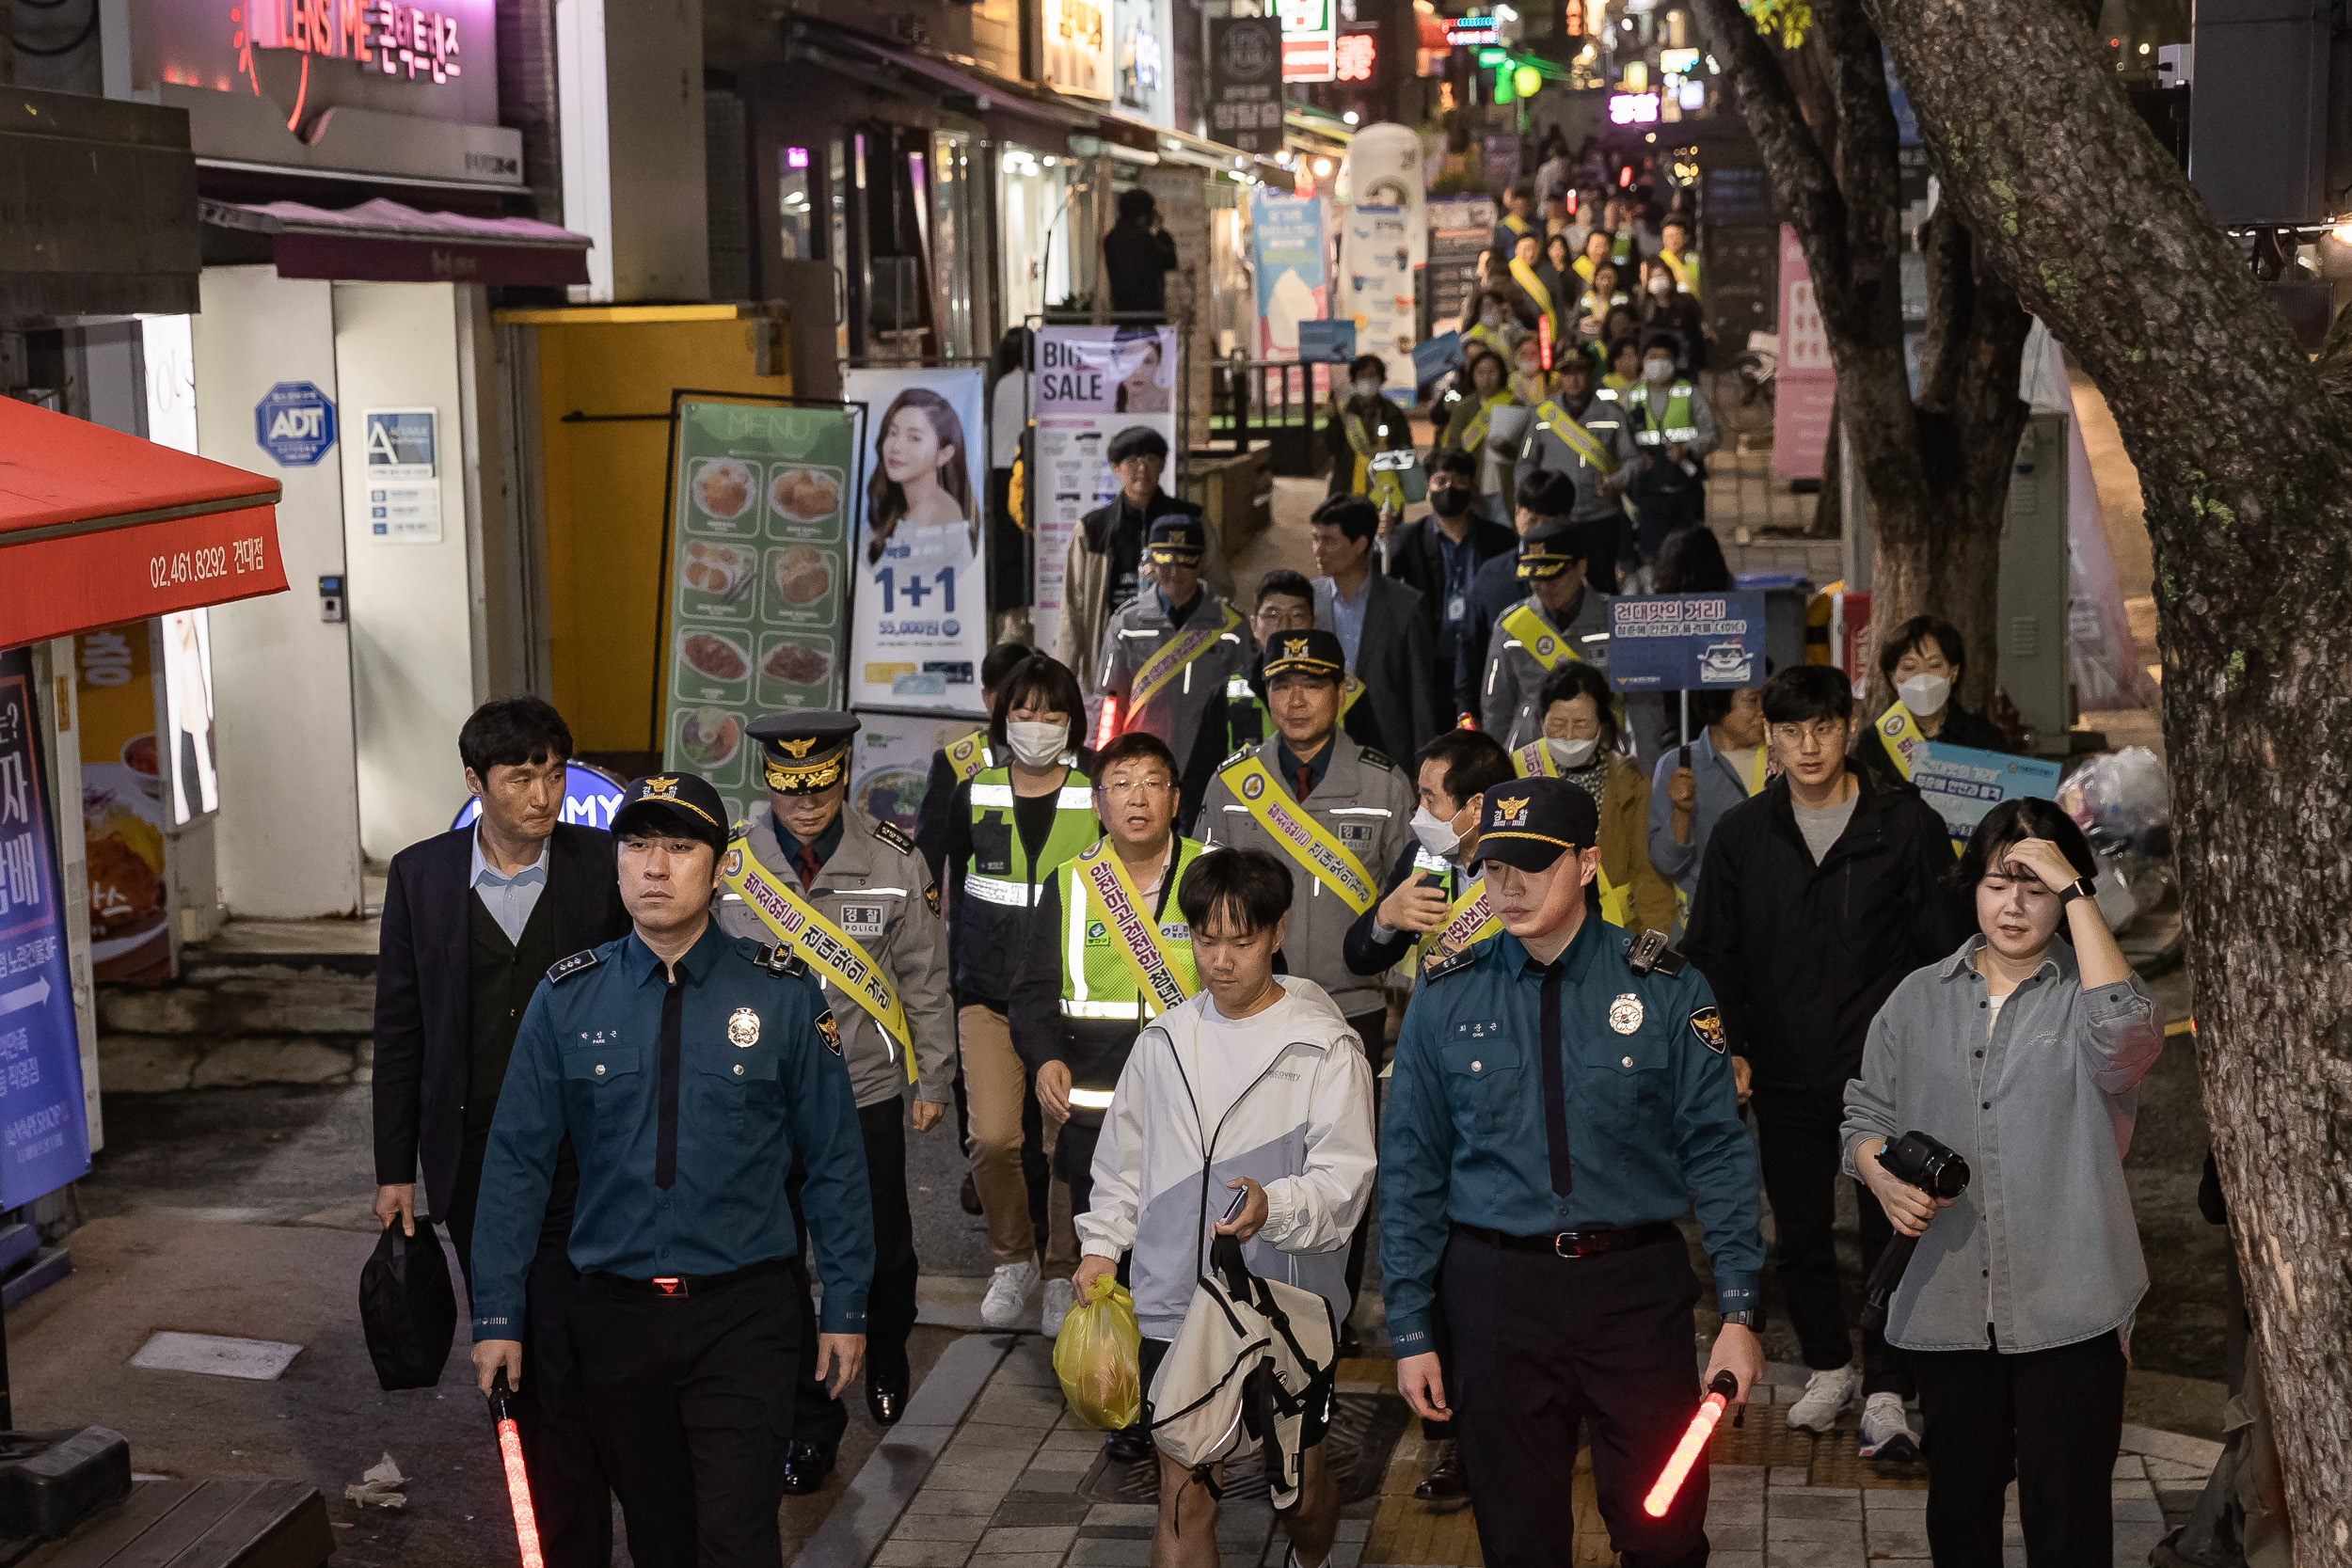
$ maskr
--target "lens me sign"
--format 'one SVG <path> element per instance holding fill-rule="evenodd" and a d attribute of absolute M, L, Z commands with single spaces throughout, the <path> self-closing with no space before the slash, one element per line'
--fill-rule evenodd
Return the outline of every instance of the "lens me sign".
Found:
<path fill-rule="evenodd" d="M 463 74 L 458 59 L 462 47 L 458 19 L 437 10 L 382 0 L 241 0 L 252 22 L 251 46 L 261 49 L 287 49 L 336 58 L 346 58 L 387 74 L 403 74 L 414 81 L 421 71 L 437 85 Z"/>
<path fill-rule="evenodd" d="M 387 0 L 144 0 L 151 40 L 152 81 L 274 100 L 292 131 L 300 134 L 330 107 L 366 108 L 458 123 L 497 126 L 496 0 L 438 0 L 414 5 Z"/>

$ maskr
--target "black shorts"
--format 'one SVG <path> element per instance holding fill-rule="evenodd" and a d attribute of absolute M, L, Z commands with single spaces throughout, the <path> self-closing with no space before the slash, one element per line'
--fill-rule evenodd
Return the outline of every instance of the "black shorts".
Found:
<path fill-rule="evenodd" d="M 1311 1449 L 1320 1444 L 1328 1432 L 1333 1414 L 1337 1366 L 1335 1359 L 1332 1369 L 1311 1384 L 1307 1410 L 1302 1428 L 1301 1449 Z M 1157 1370 L 1174 1341 L 1142 1338 L 1139 1352 L 1140 1383 L 1143 1393 L 1143 1419 L 1148 1425 L 1153 1418 L 1149 1394 Z"/>

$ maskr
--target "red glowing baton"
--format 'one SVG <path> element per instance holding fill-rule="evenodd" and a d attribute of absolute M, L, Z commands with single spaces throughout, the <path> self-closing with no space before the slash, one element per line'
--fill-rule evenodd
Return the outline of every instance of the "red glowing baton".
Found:
<path fill-rule="evenodd" d="M 1731 1372 L 1719 1370 L 1699 1408 L 1643 1505 L 1649 1517 L 1661 1518 L 1668 1511 L 1732 1398 L 1738 1391 L 1738 1382 Z"/>
<path fill-rule="evenodd" d="M 517 1423 L 511 1411 L 512 1394 L 502 1367 L 497 1373 L 488 1397 L 495 1424 L 519 1548 L 522 1568 L 545 1568 L 527 1473 L 525 1468 Z"/>

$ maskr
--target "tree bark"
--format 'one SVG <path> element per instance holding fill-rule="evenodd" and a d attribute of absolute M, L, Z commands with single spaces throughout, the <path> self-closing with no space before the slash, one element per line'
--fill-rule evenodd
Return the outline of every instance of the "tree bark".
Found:
<path fill-rule="evenodd" d="M 1917 613 L 1935 612 L 1957 626 L 1968 650 L 1961 700 L 1981 710 L 1996 683 L 1995 567 L 2011 461 L 2026 412 L 2015 396 L 2020 353 L 2029 323 L 2007 286 L 1979 277 L 1966 230 L 1952 217 L 1932 228 L 1927 357 L 1933 370 L 1915 404 L 1906 359 L 1901 305 L 1900 164 L 1899 139 L 1874 25 L 1856 0 L 1815 0 L 1815 29 L 1801 68 L 1760 37 L 1734 0 L 1693 0 L 1704 41 L 1739 85 L 1740 108 L 1761 150 L 1777 201 L 1804 245 L 1838 380 L 1839 436 L 1852 451 L 1870 506 L 1874 543 L 1872 624 L 1883 633 Z M 1892 700 L 1876 681 L 1877 706 Z"/>
<path fill-rule="evenodd" d="M 2279 1433 L 2300 1563 L 2352 1564 L 2352 966 L 2346 963 L 2345 912 L 2352 908 L 2352 705 L 2343 679 L 2352 657 L 2352 424 L 2173 162 L 2122 99 L 2080 17 L 2058 0 L 1862 0 L 1882 29 L 1953 198 L 1997 268 L 2101 386 L 2141 479 L 2154 555 L 2173 821 L 2204 1091 Z"/>

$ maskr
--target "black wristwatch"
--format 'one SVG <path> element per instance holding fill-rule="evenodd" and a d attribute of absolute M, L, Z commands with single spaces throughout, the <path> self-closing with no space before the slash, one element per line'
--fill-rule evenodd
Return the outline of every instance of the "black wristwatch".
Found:
<path fill-rule="evenodd" d="M 2096 897 L 2096 886 L 2093 878 L 2080 877 L 2062 890 L 2060 894 L 2062 904 L 2069 904 L 2078 897 Z"/>

